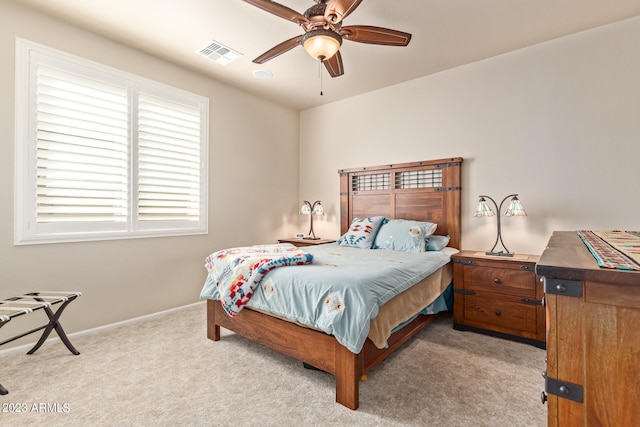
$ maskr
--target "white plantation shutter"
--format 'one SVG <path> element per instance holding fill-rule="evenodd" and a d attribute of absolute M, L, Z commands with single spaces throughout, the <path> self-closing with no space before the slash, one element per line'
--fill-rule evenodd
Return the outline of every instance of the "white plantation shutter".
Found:
<path fill-rule="evenodd" d="M 139 221 L 180 220 L 198 221 L 200 213 L 200 163 L 201 159 L 200 142 L 200 112 L 198 106 L 190 106 L 140 92 L 138 110 L 138 217 Z"/>
<path fill-rule="evenodd" d="M 20 244 L 193 234 L 202 234 L 207 232 L 207 177 L 208 99 L 195 95 L 18 39 L 16 43 L 17 91 L 15 243 Z"/>
<path fill-rule="evenodd" d="M 37 145 L 37 196 L 36 217 L 38 223 L 81 222 L 126 222 L 128 213 L 128 96 L 126 87 L 83 77 L 73 73 L 41 65 L 37 74 Z"/>

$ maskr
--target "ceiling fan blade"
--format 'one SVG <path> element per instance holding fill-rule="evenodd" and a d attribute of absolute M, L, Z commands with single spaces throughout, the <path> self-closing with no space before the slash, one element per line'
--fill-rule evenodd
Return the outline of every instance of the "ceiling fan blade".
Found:
<path fill-rule="evenodd" d="M 285 19 L 296 23 L 300 25 L 311 23 L 305 16 L 292 9 L 270 0 L 242 0 L 261 9 L 280 17 Z"/>
<path fill-rule="evenodd" d="M 354 10 L 358 7 L 362 0 L 328 0 L 325 11 L 325 19 L 329 22 L 335 24 L 340 22 Z"/>
<path fill-rule="evenodd" d="M 331 76 L 332 77 L 336 77 L 340 76 L 344 74 L 343 62 L 341 56 L 340 51 L 339 51 L 329 59 L 323 61 L 325 67 Z"/>
<path fill-rule="evenodd" d="M 304 35 L 299 35 L 283 42 L 275 46 L 252 61 L 254 63 L 261 64 L 274 58 L 290 50 L 299 45 Z"/>
<path fill-rule="evenodd" d="M 380 27 L 372 26 L 355 25 L 351 26 L 342 27 L 339 32 L 344 39 L 357 42 L 371 44 L 395 46 L 404 46 L 408 45 L 411 39 L 411 34 L 395 30 Z"/>

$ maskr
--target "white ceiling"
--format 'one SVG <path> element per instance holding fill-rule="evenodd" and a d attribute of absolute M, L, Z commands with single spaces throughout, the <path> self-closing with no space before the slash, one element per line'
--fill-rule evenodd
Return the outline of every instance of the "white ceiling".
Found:
<path fill-rule="evenodd" d="M 410 32 L 414 36 L 407 47 L 378 46 L 345 41 L 341 48 L 345 72 L 343 76 L 332 78 L 323 70 L 324 95 L 320 97 L 320 83 L 318 62 L 309 57 L 300 46 L 262 65 L 251 63 L 253 59 L 277 44 L 304 32 L 297 25 L 255 7 L 240 0 L 14 0 L 81 27 L 175 63 L 195 70 L 229 84 L 301 110 L 353 96 L 392 85 L 580 31 L 640 15 L 640 0 L 366 0 L 344 21 L 344 25 L 373 25 Z M 242 53 L 243 57 L 225 66 L 216 63 L 195 53 L 212 39 Z M 278 0 L 282 4 L 301 13 L 313 4 L 313 0 Z M 256 70 L 266 70 L 274 74 L 272 79 L 255 78 L 252 73 Z"/>

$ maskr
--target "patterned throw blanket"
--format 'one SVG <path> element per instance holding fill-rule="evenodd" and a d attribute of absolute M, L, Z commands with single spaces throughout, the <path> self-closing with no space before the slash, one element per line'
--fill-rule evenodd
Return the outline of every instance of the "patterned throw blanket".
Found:
<path fill-rule="evenodd" d="M 248 247 L 239 247 L 215 252 L 206 258 L 205 266 L 216 283 L 219 291 L 222 307 L 231 317 L 235 317 L 242 308 L 246 305 L 266 273 L 276 267 L 309 264 L 313 261 L 313 256 L 290 244 L 276 244 L 272 245 L 260 245 Z"/>

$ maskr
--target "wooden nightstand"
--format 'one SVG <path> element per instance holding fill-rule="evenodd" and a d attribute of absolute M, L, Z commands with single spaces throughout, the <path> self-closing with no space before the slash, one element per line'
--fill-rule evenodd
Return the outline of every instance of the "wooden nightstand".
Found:
<path fill-rule="evenodd" d="M 511 257 L 486 256 L 484 252 L 472 251 L 463 251 L 452 256 L 453 264 L 454 300 L 454 329 L 475 331 L 531 344 L 541 348 L 545 348 L 546 327 L 545 322 L 545 311 L 542 305 L 544 293 L 543 286 L 535 272 L 535 266 L 540 257 L 535 255 L 517 254 Z"/>
<path fill-rule="evenodd" d="M 278 243 L 289 243 L 294 245 L 298 247 L 310 246 L 328 243 L 332 243 L 336 241 L 336 239 L 315 239 L 317 240 L 298 238 L 286 238 L 282 239 L 278 239 Z"/>

